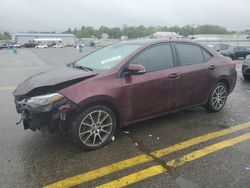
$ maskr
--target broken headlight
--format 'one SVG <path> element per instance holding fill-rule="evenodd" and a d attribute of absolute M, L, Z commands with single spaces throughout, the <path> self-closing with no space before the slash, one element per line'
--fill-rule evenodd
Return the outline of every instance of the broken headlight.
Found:
<path fill-rule="evenodd" d="M 57 93 L 53 93 L 51 94 L 44 95 L 33 97 L 31 97 L 31 98 L 27 100 L 27 104 L 34 106 L 43 106 L 52 104 L 57 101 L 63 98 L 63 96 L 61 94 Z"/>

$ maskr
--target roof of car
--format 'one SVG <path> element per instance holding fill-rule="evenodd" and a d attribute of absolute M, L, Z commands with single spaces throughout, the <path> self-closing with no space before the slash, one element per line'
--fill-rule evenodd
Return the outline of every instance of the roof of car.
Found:
<path fill-rule="evenodd" d="M 122 44 L 132 44 L 147 45 L 158 43 L 167 42 L 184 42 L 195 43 L 197 42 L 186 39 L 139 39 L 135 40 L 131 40 L 119 42 Z"/>
<path fill-rule="evenodd" d="M 210 47 L 209 47 L 203 43 L 200 43 L 200 42 L 189 39 L 140 39 L 138 40 L 131 40 L 119 42 L 121 44 L 135 44 L 140 45 L 145 47 L 159 43 L 170 42 L 181 42 L 185 43 L 196 44 L 203 47 L 204 48 L 212 54 L 216 56 L 220 54 L 218 53 Z"/>

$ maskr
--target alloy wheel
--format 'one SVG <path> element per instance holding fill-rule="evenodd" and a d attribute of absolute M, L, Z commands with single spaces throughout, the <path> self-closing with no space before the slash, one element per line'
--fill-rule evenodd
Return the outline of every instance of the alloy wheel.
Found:
<path fill-rule="evenodd" d="M 107 112 L 103 110 L 96 110 L 87 114 L 82 120 L 79 127 L 79 137 L 82 143 L 86 145 L 91 147 L 96 146 L 98 146 L 105 142 L 109 137 L 112 132 L 113 126 L 113 121 L 111 115 Z"/>
<path fill-rule="evenodd" d="M 212 95 L 212 105 L 214 109 L 219 110 L 225 105 L 227 98 L 227 91 L 225 87 L 221 85 L 220 85 L 216 88 L 215 89 Z"/>

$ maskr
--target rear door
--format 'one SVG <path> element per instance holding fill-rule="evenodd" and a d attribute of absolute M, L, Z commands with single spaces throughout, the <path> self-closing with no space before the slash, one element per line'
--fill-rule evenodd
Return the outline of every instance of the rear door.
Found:
<path fill-rule="evenodd" d="M 195 105 L 200 104 L 206 101 L 209 92 L 211 88 L 214 83 L 214 79 L 213 71 L 216 71 L 216 65 L 211 60 L 212 56 L 210 53 L 200 46 L 192 43 L 175 43 L 175 48 L 177 52 L 178 60 L 180 66 L 180 70 L 181 74 L 180 83 L 181 107 L 186 107 Z"/>
<path fill-rule="evenodd" d="M 179 81 L 180 71 L 179 67 L 175 67 L 171 44 L 167 43 L 152 46 L 146 49 L 129 62 L 129 64 L 139 64 L 144 66 L 147 72 L 142 75 L 133 75 L 127 76 L 122 78 L 122 82 L 124 90 L 125 99 L 126 107 L 126 115 L 128 121 L 133 121 L 139 119 L 145 118 L 170 110 L 177 108 L 179 104 L 177 100 L 179 96 L 178 91 L 178 86 L 177 82 Z"/>

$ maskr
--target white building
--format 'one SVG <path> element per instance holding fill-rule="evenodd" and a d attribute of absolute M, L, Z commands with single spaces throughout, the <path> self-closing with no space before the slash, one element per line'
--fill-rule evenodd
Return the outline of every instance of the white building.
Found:
<path fill-rule="evenodd" d="M 37 42 L 41 41 L 46 42 L 44 41 L 53 42 L 61 42 L 65 45 L 75 45 L 76 41 L 76 39 L 75 35 L 71 34 L 53 34 L 35 33 L 15 33 L 12 35 L 12 39 L 16 41 L 16 42 L 20 44 L 24 44 L 30 42 Z"/>
<path fill-rule="evenodd" d="M 106 33 L 102 33 L 100 37 L 102 39 L 108 39 L 109 37 L 110 36 Z"/>
<path fill-rule="evenodd" d="M 162 39 L 160 38 L 169 39 L 173 39 L 182 38 L 184 37 L 174 32 L 157 32 L 153 34 L 149 37 L 155 39 Z"/>
<path fill-rule="evenodd" d="M 121 36 L 120 40 L 123 41 L 129 40 L 128 39 L 128 37 L 124 35 L 122 36 Z"/>

